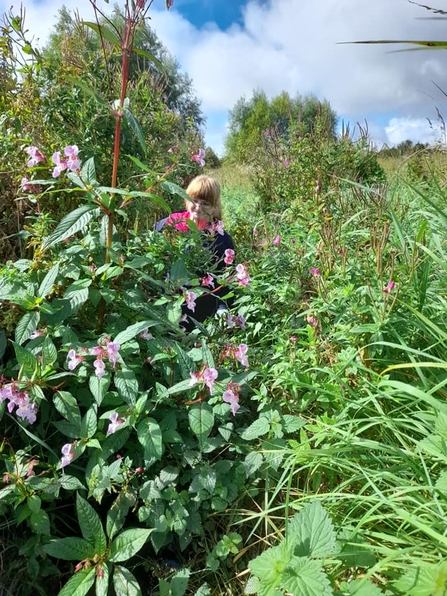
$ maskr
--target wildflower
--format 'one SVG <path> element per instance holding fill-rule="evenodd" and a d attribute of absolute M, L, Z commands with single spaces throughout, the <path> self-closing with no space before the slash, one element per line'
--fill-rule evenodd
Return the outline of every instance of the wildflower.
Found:
<path fill-rule="evenodd" d="M 205 156 L 205 152 L 203 149 L 199 149 L 197 154 L 192 156 L 191 159 L 191 160 L 196 162 L 199 166 L 203 167 L 205 166 L 205 162 L 204 158 Z"/>
<path fill-rule="evenodd" d="M 283 161 L 283 164 L 285 168 L 288 168 L 290 164 L 288 160 L 287 159 Z"/>
<path fill-rule="evenodd" d="M 320 271 L 319 268 L 315 268 L 317 267 L 313 268 L 312 268 L 309 270 L 310 274 L 316 277 L 320 275 Z"/>
<path fill-rule="evenodd" d="M 246 330 L 245 319 L 243 315 L 239 314 L 235 316 L 230 313 L 228 313 L 226 320 L 228 327 L 232 328 L 235 326 L 239 327 L 243 330 L 245 331 Z"/>
<path fill-rule="evenodd" d="M 248 359 L 246 355 L 248 350 L 248 346 L 245 344 L 240 344 L 236 350 L 234 352 L 234 356 L 243 366 L 247 367 L 249 366 Z"/>
<path fill-rule="evenodd" d="M 307 321 L 310 325 L 315 325 L 317 321 L 317 320 L 314 316 L 310 315 L 307 315 L 306 319 Z"/>
<path fill-rule="evenodd" d="M 191 372 L 190 374 L 191 380 L 190 378 L 189 386 L 191 387 L 203 381 L 208 388 L 209 388 L 211 396 L 214 388 L 215 381 L 218 375 L 218 371 L 213 368 L 206 368 L 203 372 L 195 373 Z"/>
<path fill-rule="evenodd" d="M 74 459 L 75 455 L 75 453 L 72 447 L 72 444 L 69 443 L 62 446 L 61 451 L 63 455 L 61 459 L 61 468 L 63 468 L 69 464 Z"/>
<path fill-rule="evenodd" d="M 139 337 L 142 339 L 149 340 L 147 341 L 154 339 L 152 334 L 148 332 L 148 328 L 145 328 L 139 335 Z"/>
<path fill-rule="evenodd" d="M 108 361 L 112 364 L 113 368 L 115 369 L 119 354 L 118 353 L 121 347 L 119 343 L 113 342 L 109 342 L 106 347 Z"/>
<path fill-rule="evenodd" d="M 274 239 L 272 243 L 273 245 L 277 245 L 280 244 L 281 240 L 280 236 L 278 234 Z"/>
<path fill-rule="evenodd" d="M 215 287 L 215 283 L 213 278 L 211 274 L 207 274 L 201 281 L 201 285 L 205 287 L 209 287 L 213 288 Z"/>
<path fill-rule="evenodd" d="M 195 293 L 193 292 L 188 292 L 186 295 L 185 299 L 187 306 L 188 309 L 192 310 L 194 313 L 196 304 L 195 301 L 197 297 Z"/>
<path fill-rule="evenodd" d="M 125 422 L 125 420 L 119 417 L 118 413 L 117 412 L 113 412 L 109 417 L 110 423 L 106 434 L 108 435 L 112 434 L 117 430 L 119 426 Z"/>
<path fill-rule="evenodd" d="M 250 277 L 247 272 L 245 266 L 242 264 L 238 264 L 236 267 L 236 276 L 239 282 L 239 285 L 249 287 Z"/>
<path fill-rule="evenodd" d="M 31 146 L 26 149 L 26 151 L 30 157 L 30 159 L 27 163 L 27 167 L 31 167 L 35 166 L 39 163 L 44 161 L 45 157 L 41 152 L 36 146 Z"/>
<path fill-rule="evenodd" d="M 34 186 L 31 184 L 29 179 L 25 177 L 23 177 L 21 181 L 21 185 L 23 193 L 24 192 L 31 192 L 34 190 Z"/>
<path fill-rule="evenodd" d="M 70 146 L 66 146 L 64 149 L 64 154 L 66 157 L 67 168 L 72 171 L 77 171 L 80 167 L 80 161 L 78 157 L 79 148 L 75 145 Z"/>
<path fill-rule="evenodd" d="M 224 253 L 224 263 L 228 265 L 232 264 L 234 260 L 235 255 L 235 251 L 232 249 L 226 249 Z"/>
<path fill-rule="evenodd" d="M 224 402 L 229 403 L 231 407 L 232 413 L 234 416 L 240 407 L 239 402 L 239 397 L 237 393 L 236 393 L 231 389 L 227 389 L 223 394 L 222 398 Z"/>
<path fill-rule="evenodd" d="M 256 236 L 258 235 L 258 231 L 257 229 L 253 229 L 253 236 L 257 237 Z"/>
<path fill-rule="evenodd" d="M 17 406 L 16 415 L 23 420 L 27 419 L 30 424 L 32 424 L 37 420 L 37 406 L 32 402 L 30 402 L 29 394 L 25 391 L 20 391 L 15 382 L 0 387 L 0 403 L 8 400 L 7 408 L 9 413 L 12 413 Z"/>
<path fill-rule="evenodd" d="M 52 160 L 55 165 L 55 166 L 52 173 L 53 178 L 55 178 L 59 177 L 62 172 L 67 168 L 67 165 L 64 159 L 61 159 L 61 155 L 60 150 L 59 152 L 55 152 L 52 157 Z"/>
<path fill-rule="evenodd" d="M 296 243 L 296 239 L 295 238 L 291 238 L 291 243 L 294 244 Z"/>
<path fill-rule="evenodd" d="M 29 424 L 33 424 L 37 418 L 36 414 L 37 410 L 36 405 L 29 400 L 29 395 L 26 393 L 21 393 L 17 403 L 18 407 L 15 414 L 23 420 L 28 420 Z"/>
<path fill-rule="evenodd" d="M 84 357 L 77 354 L 76 353 L 74 349 L 70 349 L 68 353 L 68 357 L 69 361 L 68 364 L 68 369 L 72 371 L 84 360 Z"/>
<path fill-rule="evenodd" d="M 224 223 L 220 220 L 217 221 L 212 223 L 208 225 L 206 229 L 209 232 L 213 235 L 216 233 L 223 236 L 224 234 Z"/>
<path fill-rule="evenodd" d="M 386 293 L 390 293 L 393 290 L 395 286 L 395 282 L 393 281 L 389 281 L 387 285 L 382 289 L 383 293 L 388 294 Z"/>
<path fill-rule="evenodd" d="M 41 337 L 45 335 L 43 331 L 37 329 L 31 334 L 29 339 L 36 339 L 37 337 Z"/>
<path fill-rule="evenodd" d="M 292 335 L 290 338 L 290 340 L 294 343 L 296 343 L 297 339 L 297 336 L 296 335 Z"/>

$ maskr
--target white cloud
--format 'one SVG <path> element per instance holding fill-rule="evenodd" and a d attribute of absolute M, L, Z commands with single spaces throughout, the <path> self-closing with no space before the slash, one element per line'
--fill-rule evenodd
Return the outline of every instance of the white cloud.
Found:
<path fill-rule="evenodd" d="M 291 95 L 313 93 L 330 101 L 334 109 L 346 119 L 355 122 L 368 118 L 370 131 L 378 141 L 391 142 L 411 132 L 415 140 L 427 140 L 432 133 L 426 118 L 436 119 L 436 105 L 442 111 L 446 99 L 434 85 L 432 80 L 447 91 L 447 72 L 443 64 L 446 55 L 439 51 L 422 51 L 400 52 L 405 46 L 339 44 L 341 42 L 370 39 L 444 39 L 443 21 L 418 19 L 431 13 L 404 0 L 304 0 L 248 0 L 244 6 L 242 22 L 222 31 L 211 22 L 198 30 L 175 10 L 164 12 L 162 0 L 155 0 L 150 12 L 152 25 L 163 42 L 178 59 L 182 67 L 191 77 L 205 113 L 220 111 L 228 112 L 242 95 L 250 97 L 254 88 L 262 88 L 271 98 L 286 89 Z M 34 5 L 27 0 L 28 25 L 43 41 L 60 6 L 55 0 L 42 0 Z M 222 133 L 217 129 L 208 129 L 208 140 L 217 151 L 222 150 L 216 141 Z M 89 9 L 87 0 L 78 0 L 76 7 L 84 16 Z"/>
<path fill-rule="evenodd" d="M 401 118 L 392 118 L 389 123 L 385 128 L 388 141 L 387 145 L 397 145 L 405 140 L 409 140 L 416 142 L 428 143 L 433 144 L 441 141 L 445 142 L 444 133 L 440 121 L 431 121 L 431 125 L 426 118 L 412 119 L 403 117 Z"/>

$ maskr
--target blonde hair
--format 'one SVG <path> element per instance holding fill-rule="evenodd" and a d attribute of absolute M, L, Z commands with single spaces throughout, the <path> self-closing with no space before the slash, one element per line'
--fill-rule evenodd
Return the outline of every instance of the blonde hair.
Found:
<path fill-rule="evenodd" d="M 204 175 L 199 175 L 192 180 L 186 189 L 186 193 L 194 200 L 206 205 L 210 219 L 222 220 L 222 209 L 220 197 L 221 191 L 218 181 L 211 177 Z M 185 201 L 186 207 L 188 206 L 188 201 Z"/>

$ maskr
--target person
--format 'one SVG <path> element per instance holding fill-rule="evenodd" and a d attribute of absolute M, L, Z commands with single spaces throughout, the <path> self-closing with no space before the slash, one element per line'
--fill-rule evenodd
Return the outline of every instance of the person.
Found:
<path fill-rule="evenodd" d="M 192 180 L 185 191 L 191 199 L 185 201 L 186 211 L 173 213 L 169 216 L 159 221 L 155 226 L 156 231 L 162 231 L 165 226 L 171 226 L 182 232 L 188 232 L 189 228 L 187 224 L 188 220 L 194 221 L 200 231 L 209 232 L 204 238 L 204 247 L 210 250 L 212 254 L 212 262 L 215 266 L 216 274 L 223 273 L 228 263 L 234 259 L 234 245 L 231 236 L 223 229 L 220 185 L 216 179 L 206 175 L 199 175 Z M 195 325 L 194 321 L 202 322 L 215 314 L 220 310 L 226 310 L 231 304 L 231 299 L 223 300 L 230 290 L 224 286 L 214 289 L 210 287 L 208 292 L 196 298 L 194 313 L 185 302 L 182 306 L 182 326 L 188 331 L 192 330 Z M 200 277 L 205 277 L 205 273 L 199 272 Z"/>

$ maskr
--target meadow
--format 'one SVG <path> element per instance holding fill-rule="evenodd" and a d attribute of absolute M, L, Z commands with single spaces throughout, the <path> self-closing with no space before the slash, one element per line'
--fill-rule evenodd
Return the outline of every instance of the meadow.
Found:
<path fill-rule="evenodd" d="M 104 134 L 99 92 L 75 80 L 73 94 L 51 76 L 44 84 L 48 96 L 60 98 L 56 111 L 37 90 L 42 89 L 42 70 L 30 68 L 21 84 L 11 75 L 11 91 L 2 98 L 5 117 L 1 131 L 2 223 L 0 278 L 0 415 L 2 422 L 0 457 L 0 587 L 4 596 L 224 596 L 247 594 L 309 596 L 441 596 L 447 594 L 447 361 L 447 288 L 445 154 L 428 149 L 400 160 L 384 159 L 370 150 L 367 139 L 329 136 L 318 124 L 305 134 L 292 128 L 285 136 L 267 134 L 248 165 L 227 160 L 218 168 L 208 166 L 196 136 L 154 99 L 154 129 L 141 127 L 126 101 L 129 66 L 125 59 L 110 128 Z M 201 233 L 192 223 L 187 232 L 154 232 L 153 222 L 183 204 L 187 181 L 205 171 L 221 183 L 225 227 L 235 241 L 236 257 L 223 274 L 215 271 Z M 182 305 L 211 290 L 198 271 L 215 275 L 215 284 L 228 286 L 234 306 L 186 333 L 181 326 Z M 143 9 L 141 4 L 128 6 L 123 30 L 131 32 Z M 28 91 L 37 118 L 16 88 Z M 79 111 L 83 125 L 82 135 L 73 124 Z M 70 116 L 60 122 L 61 104 Z M 10 27 L 20 33 L 22 25 L 16 20 Z"/>

